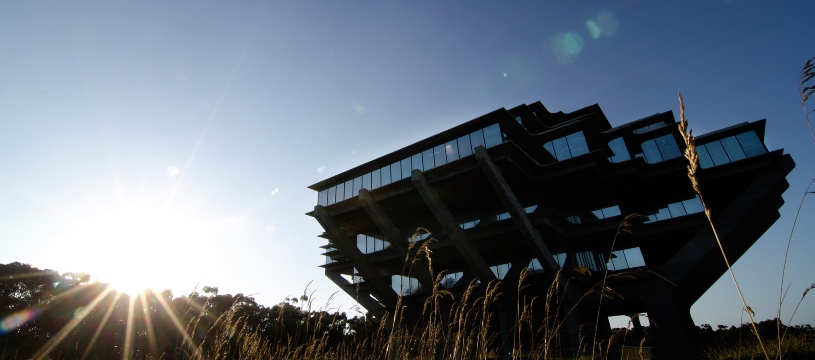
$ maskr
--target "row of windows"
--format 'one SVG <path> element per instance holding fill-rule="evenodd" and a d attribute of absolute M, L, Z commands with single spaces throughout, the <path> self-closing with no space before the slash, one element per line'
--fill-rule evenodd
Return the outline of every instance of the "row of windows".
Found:
<path fill-rule="evenodd" d="M 589 151 L 583 132 L 581 131 L 547 142 L 543 146 L 549 153 L 559 161 L 562 161 L 574 157 L 588 153 Z"/>
<path fill-rule="evenodd" d="M 658 128 L 667 125 L 663 122 L 660 122 L 652 124 L 633 130 L 633 133 L 637 134 L 642 133 L 649 130 Z"/>
<path fill-rule="evenodd" d="M 687 215 L 696 213 L 703 212 L 704 208 L 697 193 L 694 198 L 669 204 L 664 208 L 659 209 L 657 213 L 655 214 L 648 215 L 648 219 L 643 223 L 650 223 Z"/>
<path fill-rule="evenodd" d="M 371 253 L 383 250 L 390 247 L 390 243 L 388 241 L 381 239 L 382 236 L 377 237 L 369 235 L 363 234 L 357 234 L 357 246 L 360 251 L 365 254 Z"/>
<path fill-rule="evenodd" d="M 621 211 L 618 205 L 614 205 L 609 207 L 601 209 L 593 210 L 591 212 L 593 218 L 585 219 L 577 215 L 567 216 L 566 220 L 573 224 L 580 224 L 586 221 L 591 221 L 598 220 L 621 215 Z"/>
<path fill-rule="evenodd" d="M 420 292 L 420 285 L 418 279 L 410 277 L 399 275 L 394 275 L 391 277 L 392 281 L 392 289 L 398 294 L 404 296 L 414 294 Z"/>
<path fill-rule="evenodd" d="M 644 156 L 647 163 L 651 164 L 660 162 L 682 156 L 682 154 L 677 144 L 673 135 L 669 134 L 642 143 L 641 146 L 643 153 L 635 155 L 637 157 Z"/>
<path fill-rule="evenodd" d="M 333 186 L 318 193 L 318 204 L 326 206 L 358 195 L 361 188 L 372 190 L 399 180 L 410 177 L 412 169 L 425 171 L 473 154 L 476 147 L 481 146 L 488 148 L 503 142 L 503 136 L 497 123 L 458 138 L 439 145 L 361 176 Z"/>
<path fill-rule="evenodd" d="M 701 168 L 708 168 L 759 155 L 768 152 L 755 132 L 751 131 L 706 143 L 696 147 Z"/>
<path fill-rule="evenodd" d="M 475 219 L 477 220 L 472 220 L 461 223 L 458 225 L 463 229 L 467 229 L 475 227 L 481 223 L 481 219 Z M 511 216 L 508 212 L 504 212 L 499 214 L 487 217 L 491 220 L 499 221 L 511 218 Z M 527 214 L 534 212 L 538 206 L 536 205 L 532 205 L 524 208 L 524 209 Z"/>
<path fill-rule="evenodd" d="M 606 261 L 606 265 L 609 270 L 613 271 L 645 266 L 645 262 L 639 247 L 620 250 L 616 250 L 611 253 L 611 258 Z M 602 254 L 600 258 L 604 258 Z"/>

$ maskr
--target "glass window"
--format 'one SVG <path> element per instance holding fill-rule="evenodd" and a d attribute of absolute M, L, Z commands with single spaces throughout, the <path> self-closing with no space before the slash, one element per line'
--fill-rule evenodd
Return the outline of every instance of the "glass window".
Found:
<path fill-rule="evenodd" d="M 566 137 L 571 154 L 572 158 L 573 157 L 585 154 L 589 152 L 588 147 L 583 134 L 581 130 L 579 132 L 569 135 Z"/>
<path fill-rule="evenodd" d="M 735 136 L 731 136 L 720 140 L 720 141 L 729 157 L 731 161 L 735 161 L 740 160 L 746 158 L 746 157 L 738 141 Z"/>
<path fill-rule="evenodd" d="M 328 205 L 327 200 L 327 194 L 328 190 L 323 190 L 318 193 L 318 205 L 324 206 Z"/>
<path fill-rule="evenodd" d="M 412 166 L 412 170 L 414 169 L 423 170 L 423 165 L 422 154 L 420 153 L 421 154 L 416 154 L 412 156 L 411 160 Z"/>
<path fill-rule="evenodd" d="M 692 199 L 686 200 L 682 202 L 686 213 L 691 214 L 702 212 L 705 211 L 698 194 Z"/>
<path fill-rule="evenodd" d="M 720 142 L 718 140 L 705 144 L 705 145 L 716 167 L 717 166 L 731 162 L 730 161 L 726 153 Z"/>
<path fill-rule="evenodd" d="M 499 125 L 497 123 L 484 128 L 483 130 L 485 141 L 486 148 L 488 148 L 499 144 L 503 142 L 502 136 Z"/>
<path fill-rule="evenodd" d="M 522 120 L 521 116 L 516 116 L 514 117 L 516 121 L 520 124 L 522 124 Z"/>
<path fill-rule="evenodd" d="M 478 130 L 470 134 L 471 148 L 472 146 L 473 154 L 475 149 L 475 148 L 479 146 L 485 146 L 484 138 L 482 130 Z"/>
<path fill-rule="evenodd" d="M 460 280 L 463 275 L 463 272 L 457 272 L 453 273 L 449 273 L 445 274 L 440 283 L 440 285 L 446 288 L 451 288 Z"/>
<path fill-rule="evenodd" d="M 613 206 L 602 209 L 603 214 L 604 218 L 605 218 L 622 215 L 618 205 Z"/>
<path fill-rule="evenodd" d="M 381 186 L 381 176 L 380 171 L 379 169 L 372 171 L 372 189 L 375 189 Z"/>
<path fill-rule="evenodd" d="M 648 140 L 641 145 L 647 163 L 655 163 L 660 162 L 663 160 L 658 148 L 654 140 Z"/>
<path fill-rule="evenodd" d="M 503 264 L 492 266 L 490 268 L 496 277 L 500 280 L 502 280 L 506 275 L 509 270 L 511 264 L 507 263 Z"/>
<path fill-rule="evenodd" d="M 533 274 L 543 272 L 544 270 L 541 265 L 538 259 L 537 258 L 533 258 L 528 265 L 529 273 Z"/>
<path fill-rule="evenodd" d="M 569 150 L 568 143 L 565 137 L 553 140 L 553 145 L 555 152 L 557 160 L 560 161 L 571 158 L 571 154 Z"/>
<path fill-rule="evenodd" d="M 337 190 L 336 191 L 336 201 L 339 202 L 345 199 L 344 184 L 345 183 L 341 183 L 336 186 Z"/>
<path fill-rule="evenodd" d="M 435 162 L 435 166 L 437 167 L 442 165 L 446 163 L 446 157 L 445 146 L 443 145 L 439 145 L 435 147 L 434 147 L 433 151 Z"/>
<path fill-rule="evenodd" d="M 625 269 L 629 267 L 623 250 L 617 250 L 612 252 L 612 255 L 607 264 L 609 270 L 620 270 Z"/>
<path fill-rule="evenodd" d="M 597 209 L 599 210 L 594 210 L 590 212 L 595 216 L 596 219 L 603 219 L 604 217 L 602 211 L 603 210 Z"/>
<path fill-rule="evenodd" d="M 327 201 L 327 205 L 330 205 L 335 203 L 336 191 L 336 187 L 332 186 L 333 187 L 329 188 L 327 193 L 328 195 Z"/>
<path fill-rule="evenodd" d="M 612 140 L 608 143 L 609 147 L 615 155 L 609 158 L 610 161 L 615 163 L 624 161 L 630 159 L 630 155 L 628 151 L 623 138 L 617 138 Z"/>
<path fill-rule="evenodd" d="M 696 147 L 696 149 L 701 169 L 702 168 L 709 168 L 715 166 L 709 154 L 705 145 L 700 145 Z"/>
<path fill-rule="evenodd" d="M 736 135 L 736 137 L 742 148 L 746 156 L 750 157 L 763 154 L 767 152 L 767 151 L 763 144 L 754 131 L 750 131 L 748 132 Z"/>
<path fill-rule="evenodd" d="M 357 246 L 360 251 L 364 254 L 368 253 L 367 252 L 367 247 L 366 249 L 367 244 L 366 237 L 364 234 L 357 234 Z"/>
<path fill-rule="evenodd" d="M 669 219 L 672 217 L 670 212 L 668 208 L 662 208 L 655 214 L 656 216 L 656 220 L 659 221 Z"/>
<path fill-rule="evenodd" d="M 552 156 L 556 158 L 554 147 L 552 142 L 547 142 L 543 145 L 546 151 L 547 150 Z"/>
<path fill-rule="evenodd" d="M 383 167 L 380 172 L 381 176 L 381 181 L 382 187 L 391 183 L 391 178 L 390 165 Z"/>
<path fill-rule="evenodd" d="M 357 196 L 359 193 L 359 191 L 362 187 L 362 177 L 358 177 L 354 179 L 353 186 L 354 191 L 353 192 L 353 196 Z"/>
<path fill-rule="evenodd" d="M 428 149 L 423 152 L 423 166 L 425 171 L 429 170 L 435 167 L 434 164 L 433 149 Z"/>
<path fill-rule="evenodd" d="M 347 199 L 351 198 L 353 195 L 353 180 L 348 180 L 350 181 L 345 182 L 345 194 L 344 198 Z"/>
<path fill-rule="evenodd" d="M 402 178 L 401 173 L 401 164 L 400 162 L 396 162 L 390 166 L 391 172 L 391 181 L 394 182 L 398 181 Z"/>
<path fill-rule="evenodd" d="M 412 168 L 411 167 L 411 158 L 406 158 L 401 161 L 401 166 L 402 178 L 408 178 L 410 177 Z"/>
<path fill-rule="evenodd" d="M 445 153 L 446 151 L 447 162 L 450 162 L 459 159 L 459 154 L 458 149 L 457 142 L 458 141 L 455 140 L 448 142 L 445 145 Z"/>
<path fill-rule="evenodd" d="M 640 249 L 639 247 L 634 247 L 636 248 L 625 249 L 624 252 L 628 267 L 630 268 L 641 267 L 646 265 Z"/>
<path fill-rule="evenodd" d="M 661 154 L 663 160 L 671 159 L 682 156 L 682 154 L 680 151 L 675 139 L 673 135 L 669 134 L 654 139 Z"/>
<path fill-rule="evenodd" d="M 561 268 L 564 266 L 566 259 L 567 256 L 566 253 L 560 253 L 558 254 L 554 254 L 553 257 L 555 261 Z"/>
<path fill-rule="evenodd" d="M 367 173 L 362 176 L 362 188 L 364 188 L 368 190 L 370 190 L 372 189 L 371 184 L 371 173 Z"/>
<path fill-rule="evenodd" d="M 470 155 L 473 153 L 469 135 L 466 135 L 461 137 L 457 140 L 458 144 L 459 154 L 460 158 Z"/>
<path fill-rule="evenodd" d="M 687 215 L 687 214 L 683 205 L 681 201 L 676 203 L 672 203 L 668 205 L 669 210 L 673 218 L 674 217 L 682 216 Z"/>
<path fill-rule="evenodd" d="M 374 252 L 376 251 L 376 247 L 375 242 L 378 240 L 371 236 L 366 236 L 366 244 L 368 252 L 369 253 Z"/>

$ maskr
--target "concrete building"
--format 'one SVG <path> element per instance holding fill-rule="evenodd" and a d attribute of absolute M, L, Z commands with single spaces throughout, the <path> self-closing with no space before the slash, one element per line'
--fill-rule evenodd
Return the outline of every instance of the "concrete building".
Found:
<path fill-rule="evenodd" d="M 581 324 L 593 324 L 600 311 L 599 337 L 609 332 L 608 316 L 646 313 L 651 322 L 651 341 L 661 358 L 696 358 L 695 326 L 689 311 L 692 304 L 727 270 L 699 200 L 687 176 L 683 142 L 672 112 L 660 113 L 613 128 L 597 104 L 569 113 L 551 113 L 539 102 L 506 110 L 501 108 L 310 186 L 318 195 L 318 204 L 310 214 L 325 228 L 325 274 L 375 316 L 394 309 L 400 295 L 406 318 L 417 318 L 433 282 L 424 259 L 408 252 L 431 237 L 433 271 L 446 271 L 440 284 L 458 296 L 471 282 L 501 280 L 504 305 L 497 304 L 498 326 L 506 334 L 513 325 L 518 278 L 523 268 L 529 269 L 527 294 L 545 296 L 556 275 L 572 277 L 563 299 L 576 308 L 566 317 L 566 329 L 574 347 Z M 789 185 L 785 178 L 795 164 L 782 150 L 768 151 L 763 143 L 765 120 L 743 123 L 697 137 L 701 187 L 730 262 L 734 262 L 778 219 L 783 193 Z M 601 300 L 599 295 L 581 296 L 595 288 L 607 272 L 613 296 Z M 642 214 L 632 221 L 632 230 L 615 236 L 625 215 Z M 591 275 L 575 275 L 575 269 L 591 269 Z M 414 237 L 417 228 L 427 229 Z M 415 266 L 405 266 L 406 258 Z"/>

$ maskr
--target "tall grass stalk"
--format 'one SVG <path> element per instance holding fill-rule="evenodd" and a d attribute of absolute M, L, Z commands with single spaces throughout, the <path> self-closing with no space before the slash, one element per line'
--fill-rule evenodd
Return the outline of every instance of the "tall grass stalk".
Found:
<path fill-rule="evenodd" d="M 752 327 L 761 348 L 767 360 L 771 359 L 758 332 L 754 319 L 754 313 L 747 303 L 743 294 L 731 265 L 728 259 L 717 231 L 712 218 L 712 213 L 706 204 L 700 187 L 697 173 L 699 168 L 699 162 L 692 131 L 688 127 L 688 122 L 685 116 L 685 109 L 681 91 L 678 95 L 680 106 L 680 115 L 679 130 L 682 136 L 686 146 L 684 155 L 688 162 L 688 176 L 694 190 L 698 195 L 703 206 L 705 214 L 712 230 L 713 234 L 728 270 L 734 283 L 741 300 L 751 322 Z"/>

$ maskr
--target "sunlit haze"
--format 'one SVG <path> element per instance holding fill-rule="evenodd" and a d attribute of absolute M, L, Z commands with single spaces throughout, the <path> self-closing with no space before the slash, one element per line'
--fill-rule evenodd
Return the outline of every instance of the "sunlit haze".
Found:
<path fill-rule="evenodd" d="M 615 1 L 561 2 L 271 2 L 253 0 L 237 2 L 150 1 L 146 2 L 5 1 L 0 10 L 0 263 L 21 262 L 62 272 L 82 272 L 131 295 L 144 288 L 171 289 L 176 297 L 203 286 L 217 286 L 222 293 L 254 294 L 259 304 L 272 305 L 309 287 L 320 305 L 339 289 L 323 275 L 322 227 L 307 214 L 317 202 L 317 194 L 307 186 L 494 110 L 540 101 L 550 110 L 569 112 L 598 103 L 613 127 L 670 109 L 678 116 L 677 91 L 682 90 L 693 134 L 702 134 L 745 121 L 767 119 L 765 141 L 769 150 L 784 148 L 796 162 L 779 220 L 733 267 L 758 320 L 776 318 L 782 262 L 795 213 L 815 170 L 812 156 L 815 145 L 802 114 L 797 79 L 804 63 L 815 54 L 812 2 L 702 1 L 697 2 Z M 815 281 L 815 221 L 815 199 L 806 199 L 792 243 L 786 285 L 791 286 L 782 316 L 787 320 L 804 289 Z M 691 308 L 696 324 L 739 324 L 742 306 L 731 280 L 726 274 Z M 815 306 L 809 297 L 792 322 L 815 324 Z M 355 302 L 340 290 L 330 307 L 347 312 Z"/>

